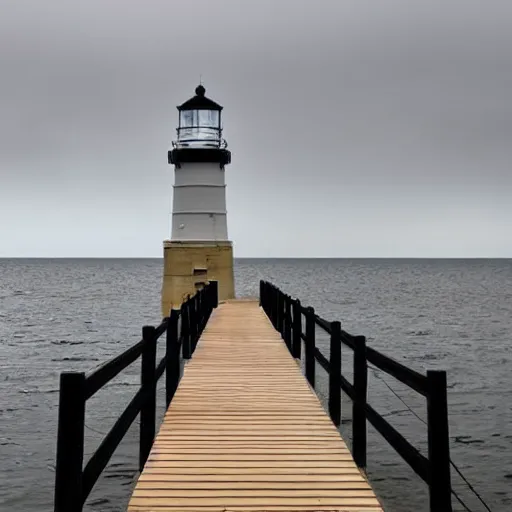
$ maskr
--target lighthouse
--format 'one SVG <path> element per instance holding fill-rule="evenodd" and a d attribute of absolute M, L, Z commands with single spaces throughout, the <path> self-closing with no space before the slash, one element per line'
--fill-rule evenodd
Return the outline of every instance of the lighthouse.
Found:
<path fill-rule="evenodd" d="M 179 308 L 188 294 L 192 295 L 209 281 L 214 280 L 218 282 L 219 300 L 234 299 L 233 246 L 228 237 L 227 220 L 225 167 L 231 162 L 231 154 L 222 135 L 222 123 L 221 118 L 223 107 L 206 96 L 206 89 L 200 84 L 195 90 L 196 95 L 177 107 L 179 115 L 176 141 L 172 141 L 172 148 L 168 153 L 168 163 L 174 166 L 171 239 L 164 241 L 164 270 L 162 292 L 162 314 L 167 317 L 171 308 Z"/>

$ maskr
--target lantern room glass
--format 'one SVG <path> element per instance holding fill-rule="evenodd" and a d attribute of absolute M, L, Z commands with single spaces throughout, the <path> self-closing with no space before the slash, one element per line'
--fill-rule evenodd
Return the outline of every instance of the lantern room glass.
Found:
<path fill-rule="evenodd" d="M 180 112 L 177 144 L 181 146 L 197 146 L 219 147 L 221 143 L 220 112 L 217 110 L 201 110 L 184 110 Z"/>

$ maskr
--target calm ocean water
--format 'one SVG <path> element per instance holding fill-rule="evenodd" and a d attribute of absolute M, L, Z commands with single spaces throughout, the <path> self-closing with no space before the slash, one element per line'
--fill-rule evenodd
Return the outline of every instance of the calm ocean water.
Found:
<path fill-rule="evenodd" d="M 330 320 L 339 319 L 347 332 L 366 335 L 373 346 L 418 370 L 448 369 L 451 448 L 452 458 L 496 512 L 512 511 L 512 354 L 510 343 L 512 328 L 512 260 L 242 260 L 236 261 L 236 284 L 238 296 L 257 295 L 259 279 L 271 280 Z M 142 324 L 159 324 L 162 260 L 0 260 L 0 510 L 14 512 L 44 512 L 52 510 L 59 373 L 64 370 L 89 370 L 139 340 Z M 389 512 L 427 511 L 427 488 L 371 427 L 369 431 L 369 477 L 385 508 Z M 381 381 L 385 380 L 422 419 L 425 415 L 424 399 L 390 378 L 370 371 L 369 402 L 423 452 L 426 446 L 426 427 L 416 419 Z M 133 485 L 137 459 L 138 428 L 135 423 L 88 501 L 86 511 L 124 511 Z M 139 364 L 135 364 L 87 404 L 86 452 L 90 454 L 134 394 L 139 378 Z M 484 510 L 455 474 L 452 485 L 472 510 Z M 350 439 L 350 402 L 343 402 L 343 433 Z M 318 369 L 320 393 L 326 388 L 322 370 Z M 344 353 L 344 366 L 351 367 L 350 353 Z M 163 393 L 159 392 L 159 408 L 162 415 Z M 327 347 L 327 338 L 322 337 L 320 344 Z"/>

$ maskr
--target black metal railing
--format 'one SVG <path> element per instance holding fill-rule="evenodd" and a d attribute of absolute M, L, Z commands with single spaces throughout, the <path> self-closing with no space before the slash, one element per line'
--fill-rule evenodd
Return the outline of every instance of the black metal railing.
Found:
<path fill-rule="evenodd" d="M 316 360 L 329 376 L 328 408 L 330 416 L 336 427 L 341 424 L 341 390 L 352 400 L 352 454 L 357 465 L 364 470 L 367 460 L 367 420 L 378 431 L 429 487 L 430 512 L 452 512 L 451 485 L 446 371 L 428 371 L 424 375 L 367 346 L 365 337 L 352 335 L 342 330 L 339 321 L 328 322 L 317 315 L 312 307 L 303 307 L 298 299 L 294 299 L 269 282 L 260 281 L 260 304 L 274 326 L 281 334 L 292 356 L 301 360 L 302 341 L 305 349 L 305 375 L 311 386 L 315 389 L 315 369 Z M 367 402 L 368 374 L 369 363 L 392 376 L 425 397 L 427 406 L 428 456 L 422 454 Z M 353 349 L 353 381 L 349 382 L 342 372 L 341 344 Z M 316 325 L 330 335 L 330 358 L 325 357 L 316 346 L 315 339 Z M 305 319 L 305 332 L 303 332 L 303 315 Z"/>
<path fill-rule="evenodd" d="M 172 142 L 173 147 L 182 147 L 195 146 L 214 147 L 223 149 L 227 148 L 227 141 L 222 138 L 222 129 L 219 127 L 196 125 L 198 126 L 177 127 L 177 140 Z"/>
<path fill-rule="evenodd" d="M 180 351 L 184 360 L 191 358 L 201 334 L 213 310 L 218 304 L 218 282 L 211 282 L 184 302 L 179 310 L 173 309 L 158 327 L 146 326 L 142 328 L 142 340 L 121 354 L 86 375 L 82 372 L 63 372 L 60 377 L 60 386 L 54 512 L 81 512 L 89 494 L 134 420 L 140 413 L 139 470 L 143 470 L 155 437 L 156 424 L 156 384 L 165 371 L 166 405 L 170 404 L 178 385 L 181 372 Z M 86 402 L 122 371 L 136 361 L 141 356 L 141 387 L 84 466 L 84 435 Z M 165 356 L 156 365 L 157 341 L 166 332 Z"/>

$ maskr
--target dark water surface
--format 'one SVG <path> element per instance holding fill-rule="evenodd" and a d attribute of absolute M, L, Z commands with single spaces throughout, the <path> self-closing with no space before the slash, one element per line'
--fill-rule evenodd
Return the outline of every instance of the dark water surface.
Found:
<path fill-rule="evenodd" d="M 512 354 L 510 347 L 512 324 L 512 260 L 247 260 L 236 261 L 236 286 L 238 296 L 257 295 L 259 278 L 271 280 L 330 320 L 339 319 L 348 332 L 367 335 L 370 345 L 419 370 L 448 369 L 451 448 L 452 457 L 495 512 L 512 511 Z M 89 370 L 139 340 L 142 324 L 159 324 L 162 260 L 0 260 L 0 510 L 14 512 L 44 512 L 52 510 L 59 372 L 66 370 Z M 427 488 L 371 427 L 369 431 L 368 475 L 387 512 L 427 511 Z M 138 450 L 138 427 L 135 422 L 91 496 L 86 511 L 124 511 L 134 482 Z M 87 404 L 86 453 L 90 454 L 136 391 L 139 379 L 139 364 L 135 363 Z M 426 446 L 426 428 L 387 388 L 381 375 L 370 370 L 369 402 L 423 452 Z M 421 418 L 425 418 L 424 399 L 388 376 L 384 379 Z M 454 486 L 472 510 L 484 510 L 455 475 Z M 350 402 L 343 402 L 343 433 L 350 439 Z M 317 370 L 320 392 L 325 392 L 326 381 L 321 369 Z M 344 367 L 351 368 L 350 353 L 344 353 Z M 162 414 L 163 392 L 159 392 L 159 407 Z M 323 335 L 319 345 L 327 348 L 327 338 Z"/>

